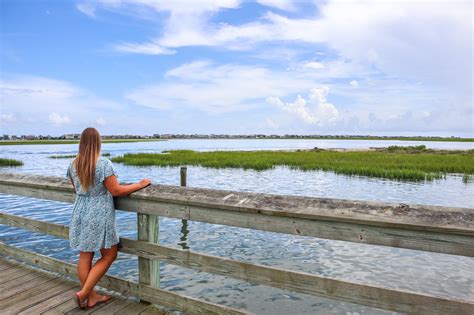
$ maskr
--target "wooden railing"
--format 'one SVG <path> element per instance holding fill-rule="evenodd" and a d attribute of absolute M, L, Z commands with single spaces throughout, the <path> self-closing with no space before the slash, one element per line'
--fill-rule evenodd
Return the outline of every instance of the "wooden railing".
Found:
<path fill-rule="evenodd" d="M 474 257 L 474 209 L 396 204 L 261 194 L 159 185 L 154 185 L 129 196 L 115 199 L 115 208 L 126 211 L 137 212 L 138 240 L 121 237 L 119 251 L 139 256 L 139 284 L 108 275 L 103 278 L 100 285 L 130 296 L 136 296 L 142 300 L 191 313 L 237 314 L 243 311 L 171 292 L 159 288 L 159 270 L 157 262 L 161 261 L 176 265 L 297 292 L 406 313 L 453 314 L 474 314 L 474 300 L 455 299 L 431 294 L 362 283 L 233 260 L 158 244 L 158 216 L 163 216 L 268 231 L 352 242 L 396 247 L 455 255 Z M 67 202 L 74 202 L 73 190 L 68 181 L 64 178 L 0 173 L 0 193 Z M 75 277 L 75 265 L 42 255 L 16 248 L 1 242 L 0 253 L 34 264 L 46 269 Z M 68 239 L 68 230 L 66 226 L 35 220 L 0 212 L 0 223 Z"/>

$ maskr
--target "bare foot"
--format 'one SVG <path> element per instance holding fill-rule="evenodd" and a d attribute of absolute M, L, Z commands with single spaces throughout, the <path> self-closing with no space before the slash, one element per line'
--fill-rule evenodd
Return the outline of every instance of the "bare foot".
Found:
<path fill-rule="evenodd" d="M 77 292 L 75 294 L 76 301 L 79 307 L 82 309 L 86 308 L 86 302 L 87 296 L 81 291 Z"/>
<path fill-rule="evenodd" d="M 111 299 L 112 299 L 112 297 L 108 295 L 100 295 L 94 291 L 89 294 L 89 295 L 87 303 L 88 308 L 91 308 L 98 304 L 107 302 L 108 301 Z"/>

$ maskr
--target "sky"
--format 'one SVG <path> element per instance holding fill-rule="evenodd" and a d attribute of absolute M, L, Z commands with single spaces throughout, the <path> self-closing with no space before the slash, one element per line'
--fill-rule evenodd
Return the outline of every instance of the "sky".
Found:
<path fill-rule="evenodd" d="M 166 133 L 193 134 L 322 134 L 474 136 L 473 91 L 473 5 L 471 1 L 451 0 L 365 0 L 361 1 L 341 0 L 290 1 L 286 0 L 179 0 L 169 1 L 127 0 L 62 1 L 58 0 L 0 0 L 0 134 L 61 135 L 65 133 L 80 133 L 85 127 L 94 126 L 103 134 L 162 134 Z"/>

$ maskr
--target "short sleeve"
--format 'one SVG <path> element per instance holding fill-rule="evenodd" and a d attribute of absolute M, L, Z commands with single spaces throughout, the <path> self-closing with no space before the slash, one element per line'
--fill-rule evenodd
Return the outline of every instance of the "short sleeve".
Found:
<path fill-rule="evenodd" d="M 117 177 L 118 177 L 118 175 L 111 161 L 107 159 L 105 159 L 104 168 L 103 166 L 102 175 L 101 181 L 105 180 L 108 177 L 114 175 Z"/>

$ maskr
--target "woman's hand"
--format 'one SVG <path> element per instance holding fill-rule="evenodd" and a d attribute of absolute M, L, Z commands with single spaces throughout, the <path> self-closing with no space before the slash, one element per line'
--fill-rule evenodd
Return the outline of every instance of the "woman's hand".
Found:
<path fill-rule="evenodd" d="M 139 185 L 143 188 L 144 188 L 151 184 L 151 181 L 149 179 L 145 178 L 146 179 L 143 179 L 139 181 Z"/>

